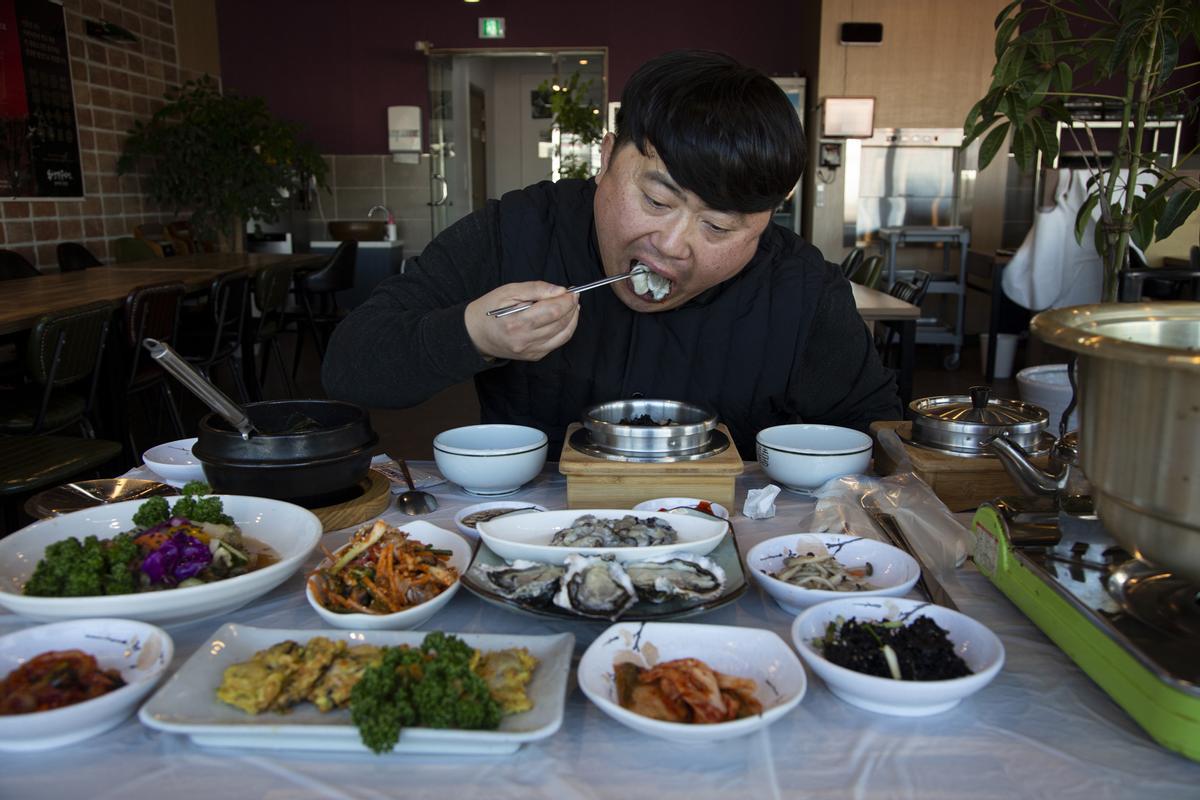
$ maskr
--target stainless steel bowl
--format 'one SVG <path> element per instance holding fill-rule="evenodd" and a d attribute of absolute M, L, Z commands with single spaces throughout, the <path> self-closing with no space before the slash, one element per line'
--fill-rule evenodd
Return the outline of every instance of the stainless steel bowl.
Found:
<path fill-rule="evenodd" d="M 1098 515 L 1117 541 L 1144 558 L 1200 581 L 1200 432 L 1200 303 L 1161 302 L 1144 304 L 1112 304 L 1071 307 L 1045 312 L 1034 317 L 1030 329 L 1045 341 L 1079 354 L 1078 375 L 1083 469 L 1091 483 Z"/>
<path fill-rule="evenodd" d="M 601 450 L 622 455 L 676 455 L 702 451 L 709 447 L 711 436 L 717 425 L 717 418 L 714 413 L 702 407 L 680 401 L 657 399 L 629 399 L 600 404 L 585 410 L 582 423 L 589 435 L 592 445 Z M 656 424 L 630 424 L 628 422 L 648 415 Z"/>

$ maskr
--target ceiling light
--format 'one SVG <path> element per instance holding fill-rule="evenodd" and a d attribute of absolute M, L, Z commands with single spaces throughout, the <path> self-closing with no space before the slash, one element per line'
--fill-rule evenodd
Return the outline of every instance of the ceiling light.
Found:
<path fill-rule="evenodd" d="M 580 59 L 579 60 L 579 64 L 582 65 L 586 65 L 589 63 L 587 58 L 582 58 Z"/>

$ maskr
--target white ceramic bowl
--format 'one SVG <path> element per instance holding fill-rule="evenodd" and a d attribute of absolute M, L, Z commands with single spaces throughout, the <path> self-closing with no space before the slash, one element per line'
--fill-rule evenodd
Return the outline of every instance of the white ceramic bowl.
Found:
<path fill-rule="evenodd" d="M 1068 365 L 1059 363 L 1035 366 L 1022 369 L 1016 375 L 1020 400 L 1041 407 L 1048 412 L 1047 431 L 1057 437 L 1061 418 L 1072 397 L 1073 392 L 1070 385 L 1068 373 Z M 1075 431 L 1079 429 L 1079 411 L 1077 406 L 1072 412 L 1068 424 L 1067 431 Z"/>
<path fill-rule="evenodd" d="M 526 426 L 499 424 L 483 424 L 457 428 L 442 432 L 435 437 L 433 444 L 435 461 L 442 474 L 470 494 L 493 496 L 513 493 L 539 473 L 546 460 L 549 439 L 543 432 Z"/>
<path fill-rule="evenodd" d="M 664 509 L 671 510 L 667 513 L 687 513 L 685 509 L 697 507 L 701 502 L 708 502 L 715 516 L 721 519 L 728 520 L 729 516 L 728 510 L 720 504 L 695 498 L 679 497 L 667 497 L 644 501 L 634 506 L 632 510 L 643 512 L 659 512 Z"/>
<path fill-rule="evenodd" d="M 309 603 L 325 622 L 334 627 L 359 630 L 408 630 L 421 625 L 447 604 L 461 587 L 461 576 L 469 567 L 472 555 L 471 547 L 461 536 L 422 521 L 407 521 L 398 527 L 414 539 L 430 545 L 436 549 L 450 550 L 452 554 L 448 563 L 457 569 L 460 577 L 449 587 L 433 598 L 419 605 L 398 612 L 387 614 L 340 613 L 329 610 L 318 602 L 310 585 L 306 583 L 306 595 Z M 318 568 L 325 568 L 332 563 L 328 558 L 322 561 Z M 334 556 L 339 555 L 345 546 L 335 551 Z"/>
<path fill-rule="evenodd" d="M 603 712 L 624 725 L 651 736 L 684 743 L 704 743 L 728 739 L 752 733 L 773 723 L 801 702 L 807 687 L 805 672 L 795 654 L 778 635 L 764 629 L 699 624 L 630 622 L 614 624 L 595 639 L 582 656 L 577 671 L 578 682 L 585 695 Z M 756 697 L 764 706 L 761 714 L 733 721 L 711 724 L 686 724 L 653 719 L 621 707 L 617 701 L 614 679 L 614 662 L 631 662 L 646 667 L 680 658 L 697 658 L 723 674 L 753 679 L 757 685 Z"/>
<path fill-rule="evenodd" d="M 920 567 L 912 557 L 898 548 L 870 538 L 828 533 L 802 533 L 773 537 L 752 547 L 745 556 L 748 571 L 785 612 L 798 614 L 808 607 L 822 602 L 850 597 L 858 599 L 867 597 L 902 596 L 910 591 L 920 576 Z M 827 551 L 846 567 L 861 567 L 871 563 L 873 572 L 866 582 L 878 588 L 869 590 L 845 591 L 803 588 L 769 575 L 780 570 L 786 557 L 802 552 L 816 552 Z"/>
<path fill-rule="evenodd" d="M 728 522 L 708 517 L 678 514 L 654 515 L 665 519 L 678 534 L 677 541 L 673 544 L 638 547 L 588 547 L 556 546 L 549 544 L 555 532 L 570 527 L 579 517 L 590 514 L 602 519 L 619 519 L 634 512 L 621 509 L 573 509 L 532 514 L 508 515 L 480 523 L 477 527 L 481 540 L 495 553 L 506 560 L 522 559 L 545 562 L 561 563 L 571 554 L 612 556 L 619 562 L 634 561 L 675 552 L 686 552 L 705 556 L 719 545 L 729 528 Z"/>
<path fill-rule="evenodd" d="M 163 676 L 173 657 L 174 648 L 172 638 L 158 627 L 133 620 L 97 618 L 30 627 L 0 637 L 0 679 L 33 657 L 46 652 L 77 649 L 95 657 L 100 668 L 118 670 L 127 685 L 99 697 L 69 706 L 25 714 L 0 716 L 0 751 L 27 751 L 47 749 L 79 742 L 115 727 L 128 717 Z"/>
<path fill-rule="evenodd" d="M 939 713 L 953 708 L 964 698 L 983 688 L 996 676 L 1004 663 L 1004 649 L 999 639 L 986 627 L 962 613 L 921 601 L 899 598 L 855 598 L 825 602 L 810 608 L 795 619 L 792 626 L 792 642 L 807 665 L 822 678 L 833 693 L 848 703 L 874 712 L 902 716 L 923 716 Z M 956 679 L 925 681 L 896 680 L 869 675 L 835 665 L 824 658 L 812 642 L 824 636 L 828 624 L 839 619 L 892 620 L 911 615 L 912 619 L 925 615 L 947 631 L 954 648 L 974 674 Z"/>
<path fill-rule="evenodd" d="M 548 510 L 546 507 L 517 500 L 501 500 L 497 501 L 490 501 L 467 506 L 456 513 L 454 519 L 455 525 L 462 534 L 472 540 L 477 540 L 479 536 L 476 526 L 464 524 L 464 519 L 470 515 L 483 511 L 495 509 L 502 509 L 523 510 L 532 509 L 538 512 L 544 512 Z"/>
<path fill-rule="evenodd" d="M 788 424 L 766 428 L 758 433 L 756 439 L 757 461 L 772 480 L 791 490 L 808 491 L 817 489 L 827 481 L 841 476 L 864 473 L 870 462 L 872 450 L 871 436 L 852 429 L 826 425 L 806 424 Z"/>
<path fill-rule="evenodd" d="M 164 443 L 151 448 L 143 453 L 143 464 L 171 486 L 181 487 L 192 480 L 206 481 L 201 462 L 192 453 L 192 448 L 198 439 L 192 438 Z"/>
<path fill-rule="evenodd" d="M 225 614 L 261 596 L 287 579 L 298 569 L 319 541 L 323 531 L 321 521 L 307 509 L 282 501 L 246 496 L 220 495 L 226 513 L 233 518 L 244 534 L 272 548 L 279 557 L 278 562 L 243 575 L 202 585 L 134 594 L 80 597 L 31 597 L 20 593 L 49 544 L 72 536 L 81 540 L 90 534 L 106 539 L 133 528 L 132 517 L 143 501 L 129 501 L 100 506 L 42 520 L 0 540 L 0 605 L 15 613 L 41 622 L 90 617 L 121 617 L 168 625 L 179 624 Z"/>

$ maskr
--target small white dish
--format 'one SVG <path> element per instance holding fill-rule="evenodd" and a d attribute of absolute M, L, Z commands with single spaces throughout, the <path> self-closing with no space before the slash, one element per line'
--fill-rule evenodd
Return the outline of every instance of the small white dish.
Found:
<path fill-rule="evenodd" d="M 369 631 L 273 629 L 226 623 L 202 644 L 139 711 L 139 720 L 150 728 L 189 736 L 196 745 L 243 749 L 304 750 L 369 754 L 347 709 L 324 713 L 304 702 L 285 714 L 272 712 L 252 716 L 215 698 L 226 667 L 249 659 L 257 652 L 289 639 L 303 644 L 317 635 L 354 645 L 365 644 L 384 646 L 419 645 L 427 634 L 415 631 Z M 403 728 L 394 753 L 473 754 L 505 754 L 517 751 L 523 743 L 550 737 L 561 728 L 574 643 L 574 635 L 455 634 L 469 646 L 485 651 L 524 646 L 539 662 L 526 691 L 534 706 L 530 711 L 503 717 L 498 730 L 474 730 Z"/>
<path fill-rule="evenodd" d="M 530 514 L 508 515 L 480 523 L 477 528 L 481 539 L 492 551 L 507 561 L 522 559 L 545 562 L 562 563 L 570 554 L 593 555 L 610 555 L 620 562 L 640 560 L 654 556 L 677 552 L 706 555 L 719 545 L 730 527 L 724 520 L 685 514 L 651 515 L 666 519 L 679 536 L 674 544 L 639 547 L 590 547 L 554 546 L 549 543 L 556 532 L 569 527 L 580 517 L 589 514 L 601 519 L 618 519 L 634 513 L 626 509 L 574 509 Z"/>
<path fill-rule="evenodd" d="M 490 501 L 467 506 L 455 514 L 454 521 L 456 526 L 461 533 L 473 540 L 477 540 L 479 536 L 476 526 L 477 522 L 470 524 L 466 523 L 466 518 L 472 515 L 496 509 L 527 510 L 531 509 L 538 512 L 544 512 L 548 510 L 545 506 L 513 500 L 502 500 L 500 501 Z"/>
<path fill-rule="evenodd" d="M 756 451 L 759 464 L 771 479 L 790 490 L 806 493 L 819 488 L 829 480 L 846 475 L 864 473 L 869 466 L 874 442 L 869 435 L 853 429 L 835 426 L 811 424 L 786 424 L 763 429 L 756 435 Z"/>
<path fill-rule="evenodd" d="M 526 426 L 502 424 L 480 424 L 452 429 L 438 434 L 433 441 L 434 458 L 440 472 L 449 480 L 457 484 L 467 493 L 482 496 L 500 496 L 514 493 L 541 471 L 547 457 L 548 437 L 540 430 Z"/>
<path fill-rule="evenodd" d="M 161 444 L 151 448 L 143 453 L 143 464 L 171 486 L 180 487 L 193 480 L 204 481 L 205 477 L 202 464 L 192 453 L 192 449 L 198 438 L 189 438 Z"/>
<path fill-rule="evenodd" d="M 807 687 L 805 672 L 795 654 L 779 636 L 764 629 L 686 623 L 622 622 L 612 626 L 594 640 L 582 656 L 577 671 L 578 682 L 585 695 L 603 712 L 624 725 L 651 736 L 688 744 L 719 741 L 749 734 L 773 723 L 801 702 Z M 632 662 L 647 667 L 681 658 L 694 658 L 703 661 L 711 668 L 727 675 L 752 679 L 757 683 L 756 697 L 764 706 L 761 714 L 732 721 L 712 724 L 691 724 L 652 719 L 622 707 L 617 700 L 614 676 L 614 663 Z"/>
<path fill-rule="evenodd" d="M 418 627 L 444 607 L 458 591 L 461 585 L 461 577 L 469 567 L 472 555 L 470 545 L 460 536 L 423 521 L 406 521 L 397 527 L 410 534 L 410 538 L 430 545 L 436 549 L 450 550 L 452 554 L 448 563 L 458 571 L 459 579 L 432 599 L 413 607 L 389 614 L 339 613 L 326 608 L 318 602 L 309 581 L 305 589 L 308 602 L 326 623 L 335 627 L 357 630 L 406 630 Z M 327 557 L 317 566 L 319 570 L 333 563 Z M 350 544 L 334 552 L 335 557 Z"/>
<path fill-rule="evenodd" d="M 678 497 L 666 497 L 644 501 L 634 506 L 632 510 L 646 512 L 676 513 L 680 514 L 687 513 L 687 509 L 693 509 L 702 503 L 707 502 L 711 508 L 714 515 L 719 518 L 725 520 L 729 520 L 729 511 L 722 505 L 696 498 Z"/>
<path fill-rule="evenodd" d="M 833 693 L 850 704 L 878 713 L 900 716 L 924 716 L 944 712 L 959 704 L 962 699 L 982 689 L 999 673 L 1004 661 L 1004 649 L 998 637 L 985 626 L 962 613 L 922 601 L 900 598 L 859 598 L 855 597 L 825 602 L 811 607 L 794 620 L 791 631 L 793 644 L 807 665 L 822 678 Z M 974 674 L 955 679 L 924 681 L 898 680 L 865 674 L 833 664 L 824 657 L 813 642 L 824 637 L 829 623 L 842 619 L 881 620 L 914 619 L 923 614 L 947 631 L 955 650 Z"/>
<path fill-rule="evenodd" d="M 156 626 L 132 620 L 97 618 L 30 627 L 0 637 L 0 678 L 6 676 L 33 657 L 49 651 L 78 650 L 93 656 L 101 669 L 117 669 L 127 685 L 101 696 L 65 707 L 32 713 L 0 716 L 0 751 L 29 751 L 49 749 L 79 742 L 113 728 L 127 718 L 164 675 L 174 655 L 173 641 L 167 633 Z"/>
<path fill-rule="evenodd" d="M 821 602 L 849 597 L 858 598 L 888 596 L 902 596 L 910 591 L 920 577 L 920 567 L 912 557 L 898 548 L 870 538 L 828 533 L 802 533 L 773 537 L 752 547 L 745 557 L 748 570 L 782 609 L 791 614 L 799 614 L 806 608 Z M 784 559 L 796 553 L 823 553 L 827 552 L 845 567 L 860 568 L 869 563 L 873 572 L 865 581 L 878 588 L 869 590 L 843 591 L 804 588 L 773 577 L 783 567 Z"/>
<path fill-rule="evenodd" d="M 134 527 L 132 518 L 144 501 L 138 500 L 102 505 L 38 521 L 0 540 L 0 606 L 32 620 L 53 621 L 91 617 L 120 617 L 167 625 L 179 624 L 225 614 L 265 594 L 295 573 L 319 542 L 323 528 L 319 519 L 305 508 L 279 500 L 233 495 L 219 495 L 226 513 L 232 517 L 244 535 L 270 547 L 279 558 L 278 562 L 242 575 L 202 585 L 131 594 L 76 597 L 44 597 L 23 595 L 22 591 L 49 544 L 72 536 L 82 540 L 90 534 L 105 540 Z"/>

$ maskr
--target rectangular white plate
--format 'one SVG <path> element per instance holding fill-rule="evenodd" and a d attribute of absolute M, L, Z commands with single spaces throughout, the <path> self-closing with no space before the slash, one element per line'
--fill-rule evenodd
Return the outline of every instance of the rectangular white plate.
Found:
<path fill-rule="evenodd" d="M 198 745 L 229 747 L 367 752 L 347 709 L 322 714 L 310 703 L 299 704 L 288 714 L 268 713 L 252 716 L 217 700 L 216 693 L 226 667 L 249 659 L 257 652 L 287 639 L 303 643 L 316 636 L 358 644 L 393 645 L 418 645 L 427 632 L 270 629 L 228 623 L 219 628 L 140 709 L 139 720 L 150 728 L 187 735 Z M 574 635 L 566 633 L 546 636 L 475 634 L 454 634 L 471 646 L 485 651 L 524 646 L 540 661 L 527 690 L 534 707 L 528 712 L 504 717 L 498 730 L 490 731 L 404 728 L 394 753 L 498 754 L 515 752 L 523 743 L 554 735 L 562 723 L 567 681 L 574 644 Z"/>

